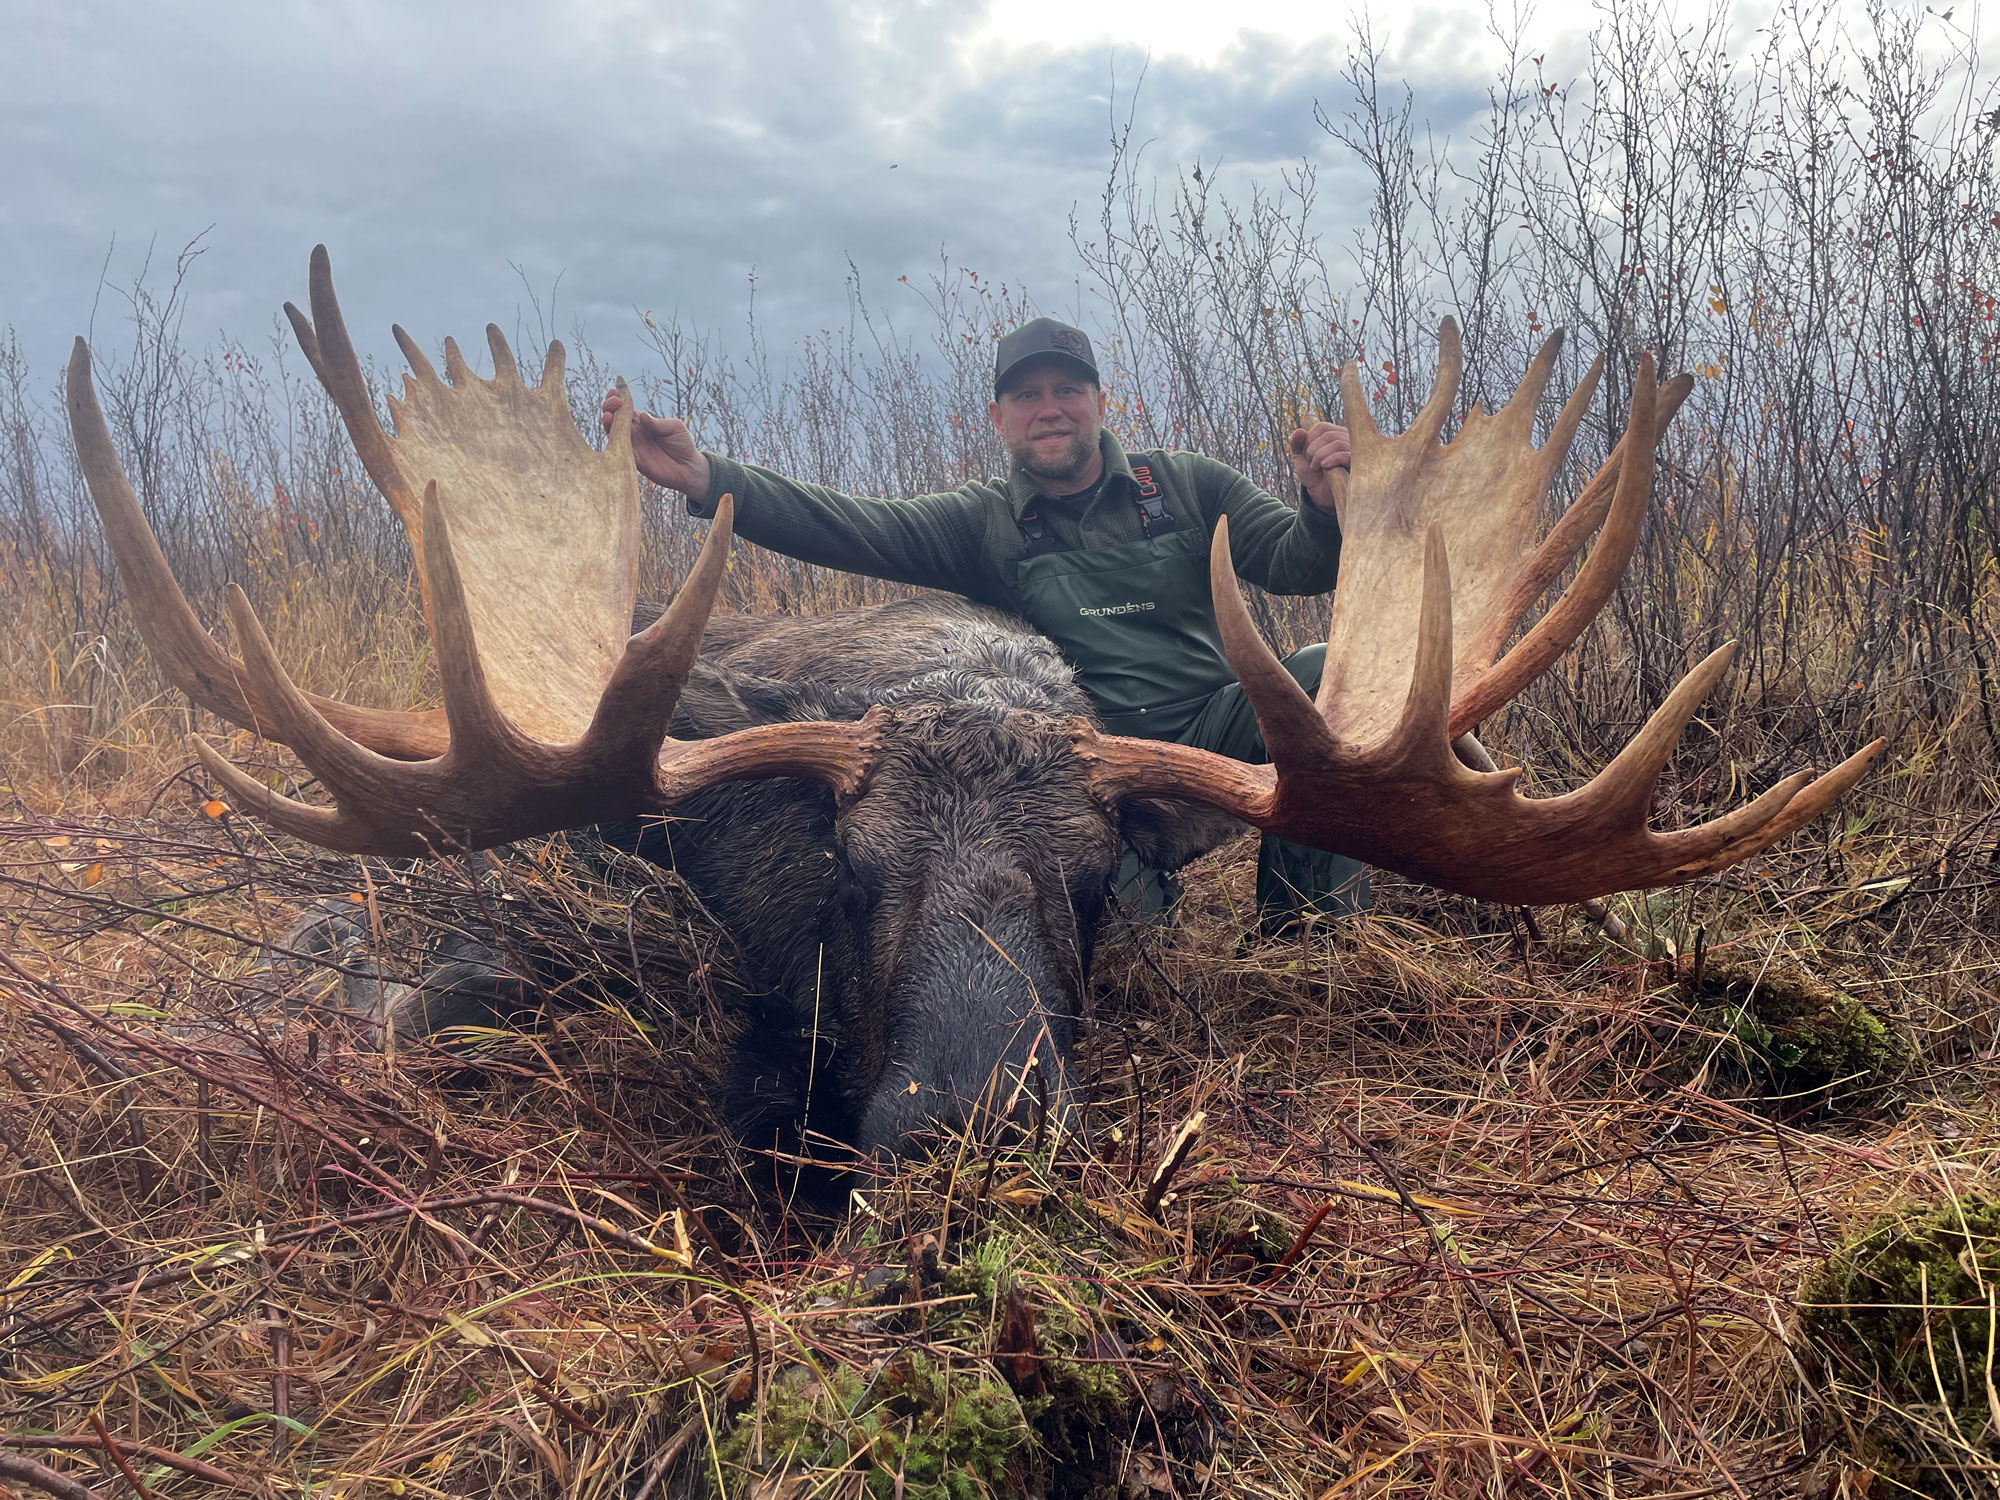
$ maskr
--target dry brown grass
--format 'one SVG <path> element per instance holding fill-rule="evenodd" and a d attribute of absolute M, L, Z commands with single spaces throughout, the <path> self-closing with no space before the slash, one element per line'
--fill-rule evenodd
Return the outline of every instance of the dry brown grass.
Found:
<path fill-rule="evenodd" d="M 549 1495 L 893 1493 L 894 1425 L 925 1432 L 927 1379 L 1001 1393 L 993 1357 L 1023 1350 L 1007 1289 L 1024 1295 L 1047 1368 L 1007 1361 L 1020 1380 L 1083 1380 L 1104 1399 L 1062 1476 L 1123 1494 L 1494 1496 L 1878 1495 L 1794 1341 L 1794 1291 L 1851 1227 L 1884 1208 L 1990 1182 L 1995 1142 L 1991 943 L 1951 921 L 1959 891 L 1889 953 L 1851 920 L 1902 894 L 1826 881 L 1821 858 L 1795 858 L 1740 894 L 1718 887 L 1629 907 L 1634 943 L 1668 949 L 1702 928 L 1708 963 L 1784 956 L 1840 983 L 1918 1033 L 1925 1059 L 1900 1111 L 1873 1115 L 1763 1099 L 1676 997 L 1675 965 L 1606 946 L 1569 913 L 1541 912 L 1538 931 L 1392 884 L 1377 915 L 1330 939 L 1240 946 L 1248 864 L 1240 845 L 1201 865 L 1173 933 L 1125 934 L 1106 953 L 1083 1062 L 1092 1102 L 1079 1127 L 1004 1146 L 947 1139 L 931 1160 L 876 1173 L 848 1214 L 829 1217 L 787 1193 L 782 1165 L 729 1152 L 701 1099 L 729 1028 L 714 999 L 722 948 L 669 885 L 545 848 L 475 898 L 461 873 L 314 859 L 196 810 L 186 784 L 167 787 L 151 815 L 25 818 L 0 830 L 7 924 L 0 1080 L 0 1384 L 11 1451 L 111 1495 L 133 1478 L 155 1493 Z M 287 1024 L 270 1002 L 323 991 L 326 979 L 276 978 L 259 960 L 313 899 L 357 896 L 393 974 L 416 964 L 426 930 L 496 910 L 511 941 L 577 976 L 552 994 L 545 1028 L 371 1052 L 308 1004 Z M 1162 1158 L 1197 1112 L 1204 1124 L 1152 1210 L 1145 1203 Z M 1850 839 L 1841 867 L 1886 868 L 1898 857 Z"/>

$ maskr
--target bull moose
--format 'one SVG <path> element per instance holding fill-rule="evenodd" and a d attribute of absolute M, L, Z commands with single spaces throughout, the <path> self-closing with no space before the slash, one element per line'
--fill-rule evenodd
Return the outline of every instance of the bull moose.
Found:
<path fill-rule="evenodd" d="M 1213 534 L 1211 588 L 1226 650 L 1271 749 L 1268 766 L 1103 732 L 1058 652 L 1017 620 L 959 601 L 924 599 L 820 617 L 710 616 L 729 546 L 732 507 L 724 499 L 695 564 L 665 613 L 633 635 L 641 506 L 625 401 L 602 451 L 584 441 L 565 402 L 563 345 L 550 344 L 539 385 L 527 386 L 499 329 L 488 326 L 494 376 L 481 379 L 447 339 L 444 378 L 400 326 L 394 332 L 411 368 L 384 428 L 343 322 L 323 247 L 310 262 L 310 317 L 286 305 L 300 345 L 411 543 L 443 684 L 441 709 L 393 713 L 317 697 L 293 684 L 239 588 L 227 595 L 239 660 L 211 639 L 176 584 L 113 449 L 79 338 L 66 377 L 75 447 L 143 635 L 167 677 L 198 704 L 295 752 L 331 800 L 313 805 L 281 795 L 197 737 L 192 747 L 239 807 L 323 849 L 391 857 L 470 851 L 587 825 L 624 824 L 639 850 L 678 869 L 748 955 L 771 1035 L 818 1027 L 829 1044 L 840 1118 L 814 1122 L 865 1149 L 900 1147 L 926 1119 L 951 1118 L 1038 1059 L 1060 1075 L 1121 842 L 1131 841 L 1154 867 L 1173 868 L 1245 824 L 1479 898 L 1540 905 L 1678 883 L 1732 866 L 1787 836 L 1857 782 L 1880 741 L 1820 777 L 1800 771 L 1723 817 L 1674 833 L 1647 827 L 1653 787 L 1682 729 L 1730 662 L 1732 645 L 1702 660 L 1602 774 L 1570 794 L 1535 800 L 1516 791 L 1517 770 L 1473 769 L 1452 743 L 1517 695 L 1573 643 L 1613 592 L 1633 552 L 1650 495 L 1659 432 L 1691 387 L 1639 360 L 1626 430 L 1608 461 L 1538 544 L 1536 520 L 1597 386 L 1601 360 L 1568 398 L 1540 448 L 1532 428 L 1560 346 L 1551 338 L 1499 412 L 1474 411 L 1445 443 L 1463 363 L 1455 325 L 1443 323 L 1436 386 L 1408 431 L 1388 438 L 1373 425 L 1352 364 L 1341 378 L 1355 452 L 1340 509 L 1345 543 L 1318 701 L 1298 687 L 1254 628 L 1231 569 L 1226 519 Z M 739 1126 L 755 1141 L 796 1106 L 754 1027 L 737 1091 Z M 1523 632 L 1521 625 L 1596 535 L 1572 581 Z"/>

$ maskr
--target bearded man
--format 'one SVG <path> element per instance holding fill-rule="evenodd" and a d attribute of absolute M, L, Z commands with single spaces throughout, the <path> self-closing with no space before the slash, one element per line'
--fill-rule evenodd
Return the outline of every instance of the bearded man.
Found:
<path fill-rule="evenodd" d="M 1027 619 L 1063 652 L 1110 733 L 1181 742 L 1257 764 L 1268 758 L 1253 713 L 1223 651 L 1209 584 L 1210 536 L 1225 515 L 1238 576 L 1275 594 L 1321 595 L 1335 586 L 1341 537 L 1329 474 L 1351 461 L 1348 430 L 1325 421 L 1291 435 L 1290 459 L 1301 500 L 1291 507 L 1224 463 L 1180 450 L 1152 450 L 1130 457 L 1104 425 L 1106 400 L 1090 340 L 1081 330 L 1041 317 L 1010 332 L 998 343 L 990 418 L 1010 458 L 1011 474 L 908 500 L 855 497 L 700 450 L 679 418 L 635 413 L 632 436 L 637 467 L 646 478 L 685 495 L 692 516 L 711 517 L 720 495 L 733 494 L 736 534 L 799 561 L 953 593 Z M 1265 837 L 1258 856 L 1257 903 L 1265 932 L 1283 931 L 1308 912 L 1345 915 L 1369 904 L 1367 869 L 1353 860 Z M 1143 872 L 1130 857 L 1120 883 L 1127 900 L 1156 911 L 1175 895 L 1170 872 Z M 1325 648 L 1317 644 L 1286 658 L 1286 668 L 1309 694 L 1318 688 Z M 621 400 L 614 390 L 603 404 L 607 427 Z"/>

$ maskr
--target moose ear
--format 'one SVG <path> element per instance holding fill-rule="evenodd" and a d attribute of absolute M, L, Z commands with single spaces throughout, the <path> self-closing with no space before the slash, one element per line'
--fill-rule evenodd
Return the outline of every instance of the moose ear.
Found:
<path fill-rule="evenodd" d="M 1249 824 L 1202 804 L 1151 798 L 1127 798 L 1120 803 L 1121 834 L 1148 868 L 1171 872 L 1248 830 Z"/>

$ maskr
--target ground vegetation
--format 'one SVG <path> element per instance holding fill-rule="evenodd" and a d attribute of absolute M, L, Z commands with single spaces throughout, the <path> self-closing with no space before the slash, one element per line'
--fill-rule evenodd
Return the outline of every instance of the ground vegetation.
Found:
<path fill-rule="evenodd" d="M 183 748 L 192 727 L 261 757 L 164 690 L 132 628 L 59 424 L 55 373 L 0 355 L 0 1487 L 56 1495 L 1067 1495 L 1875 1497 L 1991 1495 L 1995 1479 L 1996 888 L 2000 888 L 2000 372 L 2000 102 L 1951 14 L 1835 16 L 1786 7 L 1743 55 L 1720 19 L 1662 28 L 1635 8 L 1608 11 L 1575 77 L 1510 42 L 1480 129 L 1451 143 L 1424 134 L 1367 40 L 1321 94 L 1323 126 L 1372 194 L 1353 242 L 1324 232 L 1310 164 L 1272 191 L 1233 188 L 1213 163 L 1151 163 L 1119 125 L 1105 194 L 1075 220 L 1079 279 L 1123 438 L 1210 451 L 1278 488 L 1290 428 L 1335 408 L 1334 370 L 1359 359 L 1385 427 L 1409 417 L 1444 312 L 1466 331 L 1466 402 L 1503 396 L 1549 330 L 1572 328 L 1560 390 L 1600 351 L 1610 367 L 1561 499 L 1602 459 L 1642 348 L 1701 378 L 1666 440 L 1654 512 L 1623 590 L 1573 652 L 1482 733 L 1543 792 L 1577 784 L 1626 740 L 1687 664 L 1730 637 L 1745 648 L 1667 770 L 1655 822 L 1693 821 L 1886 734 L 1880 769 L 1830 815 L 1745 869 L 1594 911 L 1484 907 L 1387 879 L 1367 920 L 1257 940 L 1242 843 L 1203 860 L 1171 925 L 1119 925 L 1105 946 L 1080 1051 L 1089 1108 L 1010 1141 L 941 1137 L 927 1157 L 860 1173 L 837 1213 L 794 1192 L 792 1163 L 730 1149 L 708 1101 L 731 1029 L 729 943 L 671 877 L 567 838 L 524 847 L 496 867 L 336 859 L 267 836 L 216 799 Z M 410 707 L 436 694 L 406 550 L 315 385 L 274 343 L 196 341 L 180 326 L 192 257 L 128 290 L 129 339 L 98 357 L 98 386 L 153 524 L 205 619 L 240 581 L 305 686 L 354 701 Z M 652 367 L 624 373 L 715 448 L 858 491 L 913 495 L 1000 466 L 983 414 L 992 339 L 1033 301 L 994 272 L 946 263 L 927 284 L 923 332 L 855 287 L 847 329 L 782 352 L 651 319 Z M 359 1035 L 339 1012 L 356 987 L 414 981 L 443 943 L 470 935 L 504 948 L 536 1020 L 417 1042 Z M 823 611 L 890 592 L 742 549 L 725 585 L 730 609 Z M 295 920 L 329 901 L 361 915 L 367 947 L 304 960 L 282 950 Z M 691 560 L 696 531 L 665 501 L 648 509 L 648 586 L 661 593 Z M 1322 603 L 1257 598 L 1259 623 L 1282 650 L 1323 629 Z M 572 402 L 587 431 L 608 377 L 573 350 Z"/>

